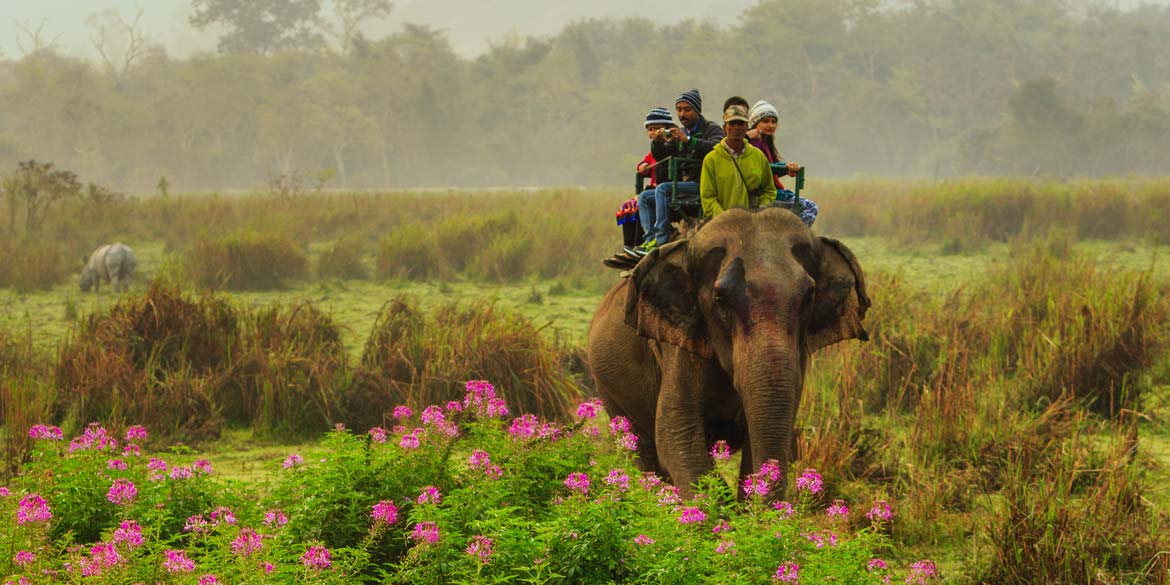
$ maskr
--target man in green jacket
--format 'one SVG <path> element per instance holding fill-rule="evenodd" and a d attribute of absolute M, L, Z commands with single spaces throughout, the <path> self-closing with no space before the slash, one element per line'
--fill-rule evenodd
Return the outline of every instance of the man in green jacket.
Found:
<path fill-rule="evenodd" d="M 700 195 L 704 217 L 713 217 L 727 209 L 738 208 L 751 209 L 770 206 L 776 197 L 771 169 L 764 153 L 746 141 L 748 118 L 747 109 L 740 105 L 731 105 L 724 111 L 723 118 L 726 137 L 703 158 L 700 182 Z"/>

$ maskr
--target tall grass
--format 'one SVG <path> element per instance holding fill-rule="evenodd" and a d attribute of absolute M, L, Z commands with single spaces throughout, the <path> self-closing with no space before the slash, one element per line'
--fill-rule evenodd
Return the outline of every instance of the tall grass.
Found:
<path fill-rule="evenodd" d="M 6 476 L 16 471 L 24 455 L 29 451 L 29 437 L 22 431 L 41 421 L 49 419 L 56 396 L 55 388 L 49 383 L 51 363 L 49 357 L 35 350 L 29 334 L 16 334 L 0 329 L 0 421 L 4 429 L 0 436 L 3 440 L 0 450 L 0 476 Z"/>
<path fill-rule="evenodd" d="M 497 392 L 521 411 L 559 420 L 567 420 L 582 396 L 568 367 L 569 356 L 566 348 L 546 340 L 535 325 L 520 315 L 498 309 L 489 303 L 480 301 L 469 306 L 451 304 L 437 308 L 429 314 L 422 310 L 415 299 L 399 297 L 385 304 L 368 340 L 356 374 L 351 409 L 351 426 L 361 428 L 383 424 L 382 418 L 399 403 L 415 407 L 461 399 L 467 379 L 488 379 L 497 381 Z"/>
<path fill-rule="evenodd" d="M 281 288 L 291 280 L 305 278 L 308 274 L 308 257 L 289 237 L 276 234 L 258 233 L 249 231 L 212 241 L 201 237 L 196 239 L 193 247 L 187 256 L 187 269 L 192 279 L 199 285 L 204 287 L 240 290 Z"/>

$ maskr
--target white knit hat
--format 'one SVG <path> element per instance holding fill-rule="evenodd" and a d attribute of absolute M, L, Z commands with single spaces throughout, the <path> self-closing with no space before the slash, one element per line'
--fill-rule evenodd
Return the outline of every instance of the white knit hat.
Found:
<path fill-rule="evenodd" d="M 777 109 L 765 100 L 759 100 L 752 107 L 749 114 L 749 128 L 754 128 L 761 119 L 768 117 L 779 118 Z"/>

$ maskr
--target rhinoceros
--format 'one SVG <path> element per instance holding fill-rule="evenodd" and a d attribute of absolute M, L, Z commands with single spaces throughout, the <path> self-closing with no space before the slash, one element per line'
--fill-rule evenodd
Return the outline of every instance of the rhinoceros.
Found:
<path fill-rule="evenodd" d="M 98 292 L 102 281 L 110 282 L 116 292 L 123 292 L 129 289 L 130 283 L 137 264 L 136 257 L 131 249 L 120 242 L 102 246 L 96 249 L 91 255 L 83 270 L 80 281 L 80 287 L 83 292 L 88 292 L 91 287 Z"/>

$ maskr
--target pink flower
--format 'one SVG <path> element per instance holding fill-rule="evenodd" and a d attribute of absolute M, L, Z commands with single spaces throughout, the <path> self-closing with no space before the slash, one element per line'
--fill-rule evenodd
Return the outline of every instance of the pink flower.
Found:
<path fill-rule="evenodd" d="M 147 440 L 148 436 L 146 428 L 141 425 L 135 425 L 128 428 L 125 434 L 125 439 L 127 442 L 134 443 Z"/>
<path fill-rule="evenodd" d="M 682 512 L 678 519 L 679 523 L 684 524 L 700 523 L 705 521 L 707 519 L 707 515 L 699 507 L 683 507 Z"/>
<path fill-rule="evenodd" d="M 755 496 L 764 497 L 771 491 L 766 477 L 763 477 L 759 474 L 751 474 L 744 478 L 742 485 L 743 491 L 746 496 Z"/>
<path fill-rule="evenodd" d="M 488 417 L 506 417 L 509 413 L 509 409 L 507 408 L 505 400 L 501 398 L 494 398 L 489 400 L 486 412 Z"/>
<path fill-rule="evenodd" d="M 570 474 L 563 482 L 566 487 L 573 491 L 577 491 L 584 495 L 588 493 L 590 481 L 586 473 L 576 472 Z"/>
<path fill-rule="evenodd" d="M 616 442 L 618 446 L 628 451 L 633 451 L 637 450 L 638 438 L 634 433 L 626 433 L 619 436 Z"/>
<path fill-rule="evenodd" d="M 120 523 L 119 528 L 115 529 L 113 536 L 114 543 L 123 544 L 132 550 L 144 544 L 144 539 L 142 535 L 141 527 L 134 520 L 125 520 Z"/>
<path fill-rule="evenodd" d="M 243 528 L 231 544 L 231 549 L 234 555 L 243 557 L 247 557 L 258 551 L 262 548 L 262 542 L 261 535 L 251 528 Z"/>
<path fill-rule="evenodd" d="M 210 520 L 217 526 L 223 523 L 234 525 L 236 522 L 236 518 L 232 510 L 225 506 L 219 506 L 210 513 Z"/>
<path fill-rule="evenodd" d="M 73 452 L 78 450 L 97 449 L 95 450 L 116 449 L 118 444 L 116 439 L 110 436 L 106 430 L 98 423 L 94 422 L 89 424 L 82 435 L 78 436 L 71 441 L 68 451 Z"/>
<path fill-rule="evenodd" d="M 36 558 L 35 553 L 29 551 L 21 550 L 14 555 L 14 563 L 23 568 L 35 562 Z"/>
<path fill-rule="evenodd" d="M 277 527 L 285 526 L 288 522 L 288 518 L 280 509 L 266 511 L 265 515 L 264 524 L 268 526 Z"/>
<path fill-rule="evenodd" d="M 418 449 L 421 443 L 417 434 L 423 429 L 416 429 L 411 433 L 403 436 L 400 441 L 400 447 L 407 449 Z"/>
<path fill-rule="evenodd" d="M 513 420 L 508 433 L 514 438 L 530 438 L 536 435 L 539 422 L 536 416 L 532 414 L 524 414 Z"/>
<path fill-rule="evenodd" d="M 610 471 L 604 481 L 608 484 L 616 487 L 621 491 L 627 491 L 629 487 L 629 478 L 623 469 L 615 469 Z"/>
<path fill-rule="evenodd" d="M 306 568 L 313 569 L 318 571 L 331 568 L 331 554 L 325 547 L 315 545 L 310 547 L 302 556 L 301 561 Z"/>
<path fill-rule="evenodd" d="M 786 562 L 779 565 L 776 572 L 773 576 L 773 582 L 780 583 L 799 583 L 799 565 L 793 562 Z"/>
<path fill-rule="evenodd" d="M 136 444 L 127 444 L 123 450 L 122 455 L 125 457 L 131 457 L 129 456 L 137 457 L 141 455 L 141 447 Z"/>
<path fill-rule="evenodd" d="M 422 522 L 415 525 L 412 532 L 411 537 L 417 541 L 425 541 L 432 544 L 438 542 L 439 538 L 439 529 L 436 523 L 432 522 Z"/>
<path fill-rule="evenodd" d="M 722 532 L 730 531 L 731 529 L 729 524 L 726 520 L 722 520 L 714 526 L 712 530 L 713 534 L 718 534 Z"/>
<path fill-rule="evenodd" d="M 617 436 L 631 432 L 631 425 L 628 419 L 623 416 L 615 416 L 610 420 L 609 427 L 611 435 Z"/>
<path fill-rule="evenodd" d="M 463 405 L 469 408 L 473 408 L 482 413 L 486 408 L 490 400 L 495 399 L 495 391 L 494 386 L 485 380 L 471 380 L 466 383 L 465 387 L 466 393 L 463 401 Z"/>
<path fill-rule="evenodd" d="M 127 479 L 115 479 L 107 493 L 107 500 L 117 505 L 123 505 L 132 503 L 137 494 L 137 490 L 133 482 Z"/>
<path fill-rule="evenodd" d="M 163 563 L 163 567 L 171 574 L 180 573 L 186 573 L 194 570 L 195 566 L 194 562 L 188 558 L 185 550 L 173 549 L 168 549 L 164 554 L 166 558 Z"/>
<path fill-rule="evenodd" d="M 717 461 L 725 461 L 730 459 L 731 455 L 731 451 L 727 442 L 723 440 L 719 440 L 715 442 L 710 451 L 711 457 Z"/>
<path fill-rule="evenodd" d="M 772 504 L 773 509 L 779 512 L 780 518 L 785 519 L 789 518 L 796 512 L 792 504 L 786 501 L 780 501 Z"/>
<path fill-rule="evenodd" d="M 824 491 L 823 480 L 820 474 L 815 469 L 807 468 L 804 472 L 796 481 L 796 487 L 798 491 L 802 490 L 806 490 L 814 494 Z"/>
<path fill-rule="evenodd" d="M 205 474 L 212 474 L 212 468 L 211 464 L 208 460 L 204 459 L 198 459 L 193 463 L 193 467 L 195 471 Z"/>
<path fill-rule="evenodd" d="M 445 416 L 442 409 L 436 405 L 429 405 L 422 411 L 421 420 L 424 424 L 438 424 L 445 421 Z"/>
<path fill-rule="evenodd" d="M 107 461 L 107 469 L 116 470 L 127 470 L 127 464 L 123 461 L 119 459 L 111 459 Z"/>
<path fill-rule="evenodd" d="M 639 485 L 646 491 L 656 491 L 662 484 L 662 480 L 652 472 L 644 472 L 639 479 Z"/>
<path fill-rule="evenodd" d="M 399 420 L 402 420 L 410 418 L 414 412 L 410 408 L 404 405 L 398 405 L 393 410 L 392 417 Z"/>
<path fill-rule="evenodd" d="M 212 526 L 204 517 L 201 513 L 200 515 L 194 515 L 187 518 L 183 531 L 198 534 L 209 532 Z"/>
<path fill-rule="evenodd" d="M 393 502 L 386 500 L 381 500 L 372 507 L 371 515 L 375 524 L 384 524 L 388 525 L 396 522 L 398 515 L 398 510 L 396 506 Z"/>
<path fill-rule="evenodd" d="M 57 441 L 63 440 L 63 434 L 60 428 L 53 426 L 49 426 L 41 424 L 38 424 L 31 427 L 28 432 L 29 438 Z"/>
<path fill-rule="evenodd" d="M 263 562 L 261 567 L 265 574 L 270 574 L 274 571 L 275 567 L 271 562 Z"/>
<path fill-rule="evenodd" d="M 205 574 L 198 580 L 198 585 L 219 585 L 219 581 L 217 577 L 213 574 Z"/>
<path fill-rule="evenodd" d="M 655 543 L 655 540 L 643 534 L 640 534 L 633 539 L 635 543 L 642 546 L 646 546 Z"/>
<path fill-rule="evenodd" d="M 580 404 L 576 412 L 576 417 L 583 419 L 592 419 L 596 417 L 603 406 L 600 400 L 587 401 Z"/>
<path fill-rule="evenodd" d="M 0 497 L 9 497 L 11 494 L 10 489 L 4 486 L 0 486 Z"/>
<path fill-rule="evenodd" d="M 939 576 L 935 563 L 930 560 L 921 560 L 912 564 L 910 574 L 906 577 L 905 582 L 910 585 L 925 585 L 933 578 Z"/>
<path fill-rule="evenodd" d="M 847 516 L 849 511 L 843 500 L 839 499 L 835 499 L 831 505 L 826 510 L 827 516 L 831 518 L 843 518 Z"/>
<path fill-rule="evenodd" d="M 485 476 L 489 479 L 494 480 L 498 480 L 503 474 L 502 468 L 497 465 L 493 464 L 484 470 Z"/>
<path fill-rule="evenodd" d="M 287 456 L 283 462 L 282 467 L 286 469 L 292 468 L 302 464 L 304 460 L 302 456 L 294 453 Z"/>
<path fill-rule="evenodd" d="M 113 542 L 99 542 L 91 547 L 90 552 L 93 565 L 99 567 L 112 567 L 117 565 L 124 560 Z"/>
<path fill-rule="evenodd" d="M 190 467 L 184 466 L 175 466 L 171 471 L 169 475 L 172 480 L 188 479 L 193 477 L 193 473 Z"/>
<path fill-rule="evenodd" d="M 677 487 L 672 485 L 666 485 L 661 487 L 657 495 L 659 506 L 670 506 L 678 504 L 682 501 L 679 495 Z"/>
<path fill-rule="evenodd" d="M 422 490 L 416 501 L 419 504 L 432 503 L 437 504 L 441 501 L 442 495 L 437 487 L 433 486 L 425 486 Z"/>
<path fill-rule="evenodd" d="M 482 535 L 478 535 L 473 537 L 471 541 L 465 550 L 466 553 L 478 559 L 480 563 L 488 564 L 490 558 L 493 553 L 493 541 L 487 537 Z"/>
<path fill-rule="evenodd" d="M 385 428 L 379 427 L 374 427 L 369 429 L 368 433 L 370 436 L 372 441 L 376 443 L 382 444 L 386 442 L 388 434 Z"/>
<path fill-rule="evenodd" d="M 147 468 L 154 471 L 163 472 L 167 470 L 167 465 L 164 460 L 160 459 L 161 458 L 151 457 L 147 464 Z"/>
<path fill-rule="evenodd" d="M 715 550 L 717 554 L 725 554 L 728 552 L 734 553 L 735 551 L 733 549 L 735 545 L 733 541 L 720 541 L 717 545 Z"/>
<path fill-rule="evenodd" d="M 458 401 L 450 401 L 446 404 L 445 408 L 447 412 L 462 412 L 464 408 L 463 403 Z"/>
<path fill-rule="evenodd" d="M 485 468 L 491 464 L 490 455 L 485 450 L 476 449 L 470 454 L 468 461 L 469 467 L 473 469 L 481 469 Z"/>
<path fill-rule="evenodd" d="M 837 535 L 831 531 L 827 530 L 825 531 L 810 533 L 804 533 L 803 535 L 819 549 L 828 544 L 832 547 L 837 547 Z"/>
<path fill-rule="evenodd" d="M 891 508 L 885 500 L 877 500 L 866 514 L 866 517 L 873 522 L 887 522 L 891 521 L 893 517 L 893 513 Z"/>

